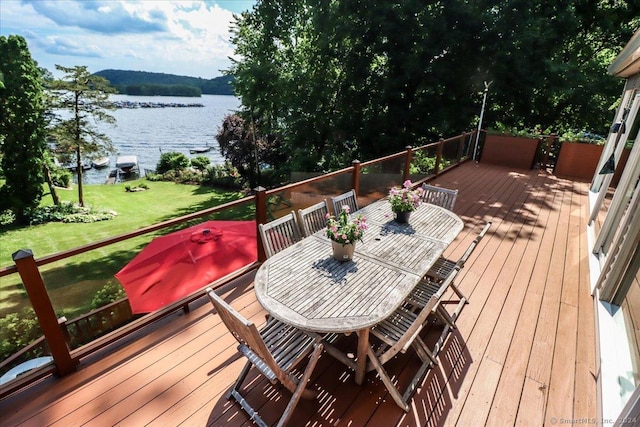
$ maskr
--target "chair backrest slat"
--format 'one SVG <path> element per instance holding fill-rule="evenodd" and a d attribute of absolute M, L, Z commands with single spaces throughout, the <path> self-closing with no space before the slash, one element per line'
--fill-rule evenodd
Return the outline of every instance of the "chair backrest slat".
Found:
<path fill-rule="evenodd" d="M 308 236 L 324 228 L 327 221 L 326 216 L 329 211 L 327 200 L 323 200 L 323 201 L 298 211 L 300 223 L 304 236 Z"/>
<path fill-rule="evenodd" d="M 453 211 L 455 204 L 458 192 L 458 190 L 447 189 L 426 184 L 422 184 L 423 193 L 422 200 L 427 203 L 433 204 L 442 207 L 451 211 Z"/>
<path fill-rule="evenodd" d="M 354 189 L 332 198 L 332 204 L 333 214 L 337 216 L 342 210 L 342 206 L 348 206 L 351 214 L 359 209 L 356 194 Z"/>
<path fill-rule="evenodd" d="M 301 240 L 302 236 L 295 213 L 291 213 L 268 223 L 258 225 L 266 255 L 270 257 L 288 247 Z"/>

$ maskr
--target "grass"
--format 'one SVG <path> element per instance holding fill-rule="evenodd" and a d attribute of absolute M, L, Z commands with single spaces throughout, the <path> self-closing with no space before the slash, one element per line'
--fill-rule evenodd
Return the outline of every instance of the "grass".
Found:
<path fill-rule="evenodd" d="M 50 223 L 34 226 L 4 229 L 0 233 L 0 266 L 13 265 L 12 253 L 21 249 L 31 249 L 36 259 L 41 257 L 87 244 L 238 199 L 244 196 L 240 193 L 222 191 L 207 187 L 141 180 L 148 186 L 150 190 L 135 192 L 126 192 L 124 183 L 109 185 L 87 185 L 83 187 L 85 204 L 100 209 L 110 209 L 119 213 L 115 219 L 93 223 Z M 107 283 L 118 283 L 113 275 L 140 251 L 154 236 L 146 235 L 101 248 L 41 267 L 41 272 L 56 311 L 71 318 L 90 310 L 91 301 L 96 292 Z M 11 312 L 19 311 L 30 304 L 18 274 L 0 278 L 0 318 Z M 253 213 L 249 206 L 236 212 L 230 212 L 223 216 L 236 219 L 253 219 Z M 71 189 L 57 189 L 61 200 L 77 202 L 77 188 Z M 42 204 L 52 204 L 51 197 L 46 195 Z M 132 181 L 125 184 L 133 187 L 141 182 Z"/>

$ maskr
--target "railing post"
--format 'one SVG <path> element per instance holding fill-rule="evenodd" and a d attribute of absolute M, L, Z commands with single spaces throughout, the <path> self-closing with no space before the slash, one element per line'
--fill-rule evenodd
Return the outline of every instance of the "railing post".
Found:
<path fill-rule="evenodd" d="M 256 194 L 255 203 L 256 221 L 258 245 L 258 261 L 262 262 L 266 260 L 267 258 L 259 231 L 259 224 L 265 224 L 267 221 L 267 200 L 266 189 L 263 187 L 259 186 L 253 190 Z"/>
<path fill-rule="evenodd" d="M 435 175 L 438 175 L 440 170 L 441 160 L 443 150 L 444 140 L 443 138 L 440 138 L 438 143 L 436 160 L 435 165 L 434 171 Z"/>
<path fill-rule="evenodd" d="M 36 263 L 30 248 L 13 253 L 12 257 L 26 290 L 52 356 L 56 366 L 57 375 L 64 376 L 76 370 L 76 363 L 72 358 L 62 329 L 57 318 Z"/>
<path fill-rule="evenodd" d="M 360 183 L 361 165 L 359 160 L 352 160 L 352 165 L 354 168 L 352 179 L 352 186 L 356 194 L 357 197 L 360 193 L 359 189 Z"/>
<path fill-rule="evenodd" d="M 405 165 L 404 164 L 403 178 L 403 182 L 405 182 L 410 179 L 410 168 L 412 157 L 412 152 L 413 154 L 412 147 L 410 146 L 406 146 Z"/>
<path fill-rule="evenodd" d="M 456 163 L 459 165 L 463 156 L 463 152 L 465 144 L 465 140 L 468 135 L 469 139 L 469 143 L 471 143 L 471 137 L 472 133 L 467 134 L 469 135 L 462 133 L 458 141 L 458 148 L 456 156 Z"/>

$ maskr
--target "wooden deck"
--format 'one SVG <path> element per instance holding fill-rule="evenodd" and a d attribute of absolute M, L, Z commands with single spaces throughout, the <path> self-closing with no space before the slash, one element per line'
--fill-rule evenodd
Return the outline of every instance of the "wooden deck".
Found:
<path fill-rule="evenodd" d="M 322 356 L 311 380 L 319 391 L 319 400 L 300 402 L 290 425 L 397 426 L 553 425 L 596 416 L 595 355 L 593 304 L 589 291 L 586 240 L 587 184 L 554 177 L 544 172 L 506 169 L 469 162 L 438 179 L 435 184 L 460 190 L 455 211 L 465 222 L 465 228 L 446 253 L 456 259 L 489 219 L 494 224 L 459 276 L 458 283 L 471 302 L 463 310 L 457 326 L 439 356 L 440 364 L 431 370 L 415 396 L 408 414 L 398 409 L 375 374 L 370 372 L 363 386 L 355 385 L 351 371 L 327 355 Z M 118 346 L 84 361 L 76 373 L 60 379 L 47 378 L 37 385 L 0 401 L 0 426 L 88 425 L 247 426 L 252 424 L 236 403 L 228 402 L 224 396 L 245 361 L 237 357 L 235 343 L 204 298 L 187 314 L 173 315 Z M 268 422 L 276 421 L 287 402 L 280 393 L 287 393 L 250 373 L 248 398 Z M 251 275 L 223 293 L 226 299 L 245 316 L 262 325 L 266 313 L 255 299 Z M 419 363 L 414 355 L 406 354 L 385 365 L 401 384 Z M 351 346 L 354 337 L 347 337 L 340 345 Z"/>

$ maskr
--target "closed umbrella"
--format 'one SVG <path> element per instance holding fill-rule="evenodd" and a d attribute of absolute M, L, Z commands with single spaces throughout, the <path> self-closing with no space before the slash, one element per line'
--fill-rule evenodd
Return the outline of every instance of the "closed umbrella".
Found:
<path fill-rule="evenodd" d="M 256 261 L 257 255 L 256 221 L 208 221 L 197 225 L 153 239 L 146 247 L 115 275 L 126 291 L 133 313 L 147 313 L 163 307 L 201 289 L 211 282 Z"/>

